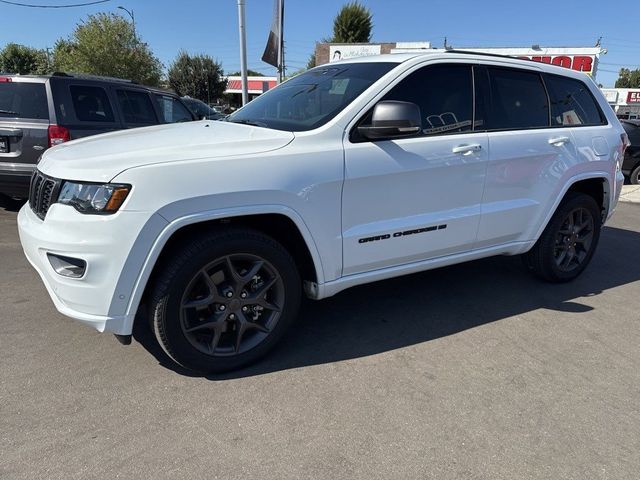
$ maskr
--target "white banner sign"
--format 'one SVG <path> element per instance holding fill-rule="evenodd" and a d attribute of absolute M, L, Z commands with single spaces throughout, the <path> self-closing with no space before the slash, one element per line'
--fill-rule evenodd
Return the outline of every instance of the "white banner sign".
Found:
<path fill-rule="evenodd" d="M 331 62 L 358 57 L 375 55 L 379 55 L 381 52 L 381 45 L 369 45 L 347 44 L 341 45 L 330 45 L 330 62 Z"/>

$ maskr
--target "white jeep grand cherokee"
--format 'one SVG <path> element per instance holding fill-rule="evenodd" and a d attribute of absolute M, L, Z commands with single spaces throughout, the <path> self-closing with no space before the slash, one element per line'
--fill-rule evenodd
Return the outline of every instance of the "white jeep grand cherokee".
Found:
<path fill-rule="evenodd" d="M 571 281 L 585 269 L 596 249 L 602 223 L 614 212 L 623 180 L 620 167 L 627 141 L 623 129 L 593 81 L 579 72 L 519 59 L 455 52 L 366 57 L 317 67 L 292 79 L 256 99 L 225 120 L 150 127 L 80 139 L 46 151 L 32 180 L 29 203 L 18 214 L 20 237 L 26 256 L 41 276 L 59 312 L 130 342 L 134 318 L 141 304 L 148 306 L 150 323 L 161 346 L 180 365 L 202 371 L 221 371 L 236 368 L 258 358 L 274 346 L 296 317 L 303 290 L 311 299 L 323 299 L 351 286 L 494 255 L 523 255 L 526 266 L 541 278 L 553 282 Z"/>

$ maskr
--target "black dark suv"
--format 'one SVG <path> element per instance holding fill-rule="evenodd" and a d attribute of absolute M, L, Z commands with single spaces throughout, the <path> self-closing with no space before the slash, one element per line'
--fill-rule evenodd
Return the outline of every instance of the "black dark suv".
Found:
<path fill-rule="evenodd" d="M 630 183 L 635 184 L 640 184 L 640 120 L 622 120 L 621 123 L 625 130 L 629 139 L 630 145 L 626 150 L 622 168 L 623 173 L 629 178 Z"/>
<path fill-rule="evenodd" d="M 104 77 L 85 76 L 56 73 L 48 76 L 0 75 L 0 193 L 11 196 L 25 198 L 28 194 L 29 181 L 38 159 L 45 149 L 69 140 L 116 130 L 159 124 L 196 120 L 195 116 L 173 92 L 143 86 L 130 81 Z"/>

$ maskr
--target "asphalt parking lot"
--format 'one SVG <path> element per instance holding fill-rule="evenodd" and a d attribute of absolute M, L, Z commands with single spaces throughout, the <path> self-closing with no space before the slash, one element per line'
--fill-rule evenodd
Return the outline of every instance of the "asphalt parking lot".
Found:
<path fill-rule="evenodd" d="M 355 288 L 323 302 L 306 304 L 301 321 L 274 353 L 257 365 L 225 376 L 203 378 L 172 367 L 141 325 L 131 346 L 123 347 L 110 335 L 100 334 L 58 315 L 38 277 L 24 259 L 17 239 L 15 204 L 0 203 L 0 479 L 210 478 L 231 479 L 309 478 L 558 479 L 638 479 L 640 455 L 640 205 L 623 203 L 603 233 L 594 261 L 584 275 L 569 285 L 546 285 L 528 276 L 517 258 L 498 257 Z"/>

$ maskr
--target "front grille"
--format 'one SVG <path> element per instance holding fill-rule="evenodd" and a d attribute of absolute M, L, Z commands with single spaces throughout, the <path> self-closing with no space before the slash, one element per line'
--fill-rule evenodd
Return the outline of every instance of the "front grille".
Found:
<path fill-rule="evenodd" d="M 61 184 L 61 180 L 47 176 L 36 170 L 32 176 L 29 194 L 29 204 L 31 209 L 39 218 L 44 219 L 52 203 L 56 202 Z"/>

